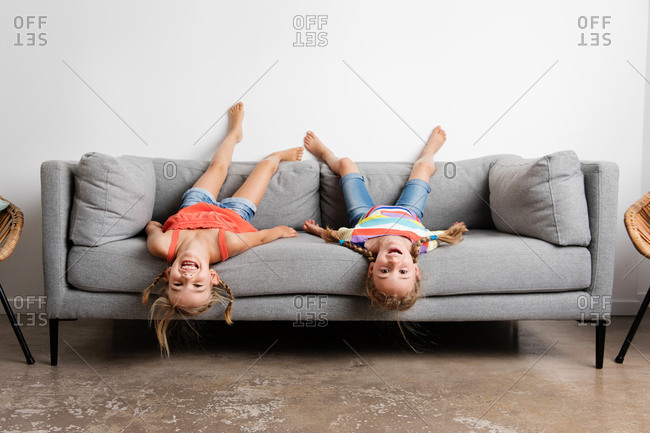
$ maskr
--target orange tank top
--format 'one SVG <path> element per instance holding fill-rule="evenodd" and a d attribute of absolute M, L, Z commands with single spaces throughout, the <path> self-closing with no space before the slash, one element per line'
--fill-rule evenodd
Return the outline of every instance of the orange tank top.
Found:
<path fill-rule="evenodd" d="M 167 257 L 167 262 L 173 262 L 174 257 L 179 236 L 181 230 L 210 229 L 219 229 L 218 240 L 218 245 L 222 261 L 228 258 L 228 252 L 225 240 L 225 231 L 237 233 L 255 232 L 258 230 L 254 227 L 233 210 L 223 208 L 210 204 L 202 202 L 182 209 L 177 213 L 168 218 L 163 227 L 162 232 L 172 230 L 172 238 Z"/>

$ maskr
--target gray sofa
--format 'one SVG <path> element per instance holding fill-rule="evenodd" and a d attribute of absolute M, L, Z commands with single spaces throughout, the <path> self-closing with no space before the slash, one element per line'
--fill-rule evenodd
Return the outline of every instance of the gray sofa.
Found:
<path fill-rule="evenodd" d="M 568 160 L 552 156 L 530 161 L 503 154 L 450 163 L 438 162 L 422 223 L 429 229 L 445 229 L 456 221 L 464 221 L 469 229 L 464 241 L 454 247 L 445 245 L 419 258 L 424 296 L 413 308 L 398 315 L 402 321 L 441 321 L 562 320 L 570 319 L 592 324 L 596 330 L 596 367 L 602 367 L 605 327 L 609 323 L 614 263 L 618 168 L 614 163 L 578 161 L 570 151 Z M 113 158 L 98 154 L 87 154 L 80 162 L 46 161 L 41 166 L 44 274 L 50 330 L 52 366 L 57 364 L 58 321 L 79 318 L 125 319 L 148 319 L 148 309 L 141 304 L 140 294 L 167 265 L 147 252 L 143 228 L 149 218 L 162 222 L 179 208 L 181 195 L 206 169 L 208 162 L 129 157 Z M 375 310 L 363 293 L 367 261 L 354 252 L 300 231 L 297 238 L 283 239 L 249 250 L 214 267 L 234 291 L 233 321 L 288 321 L 324 325 L 329 321 L 395 321 L 396 313 Z M 337 176 L 317 161 L 281 163 L 252 222 L 259 229 L 285 224 L 300 230 L 305 219 L 312 218 L 332 228 L 349 225 Z M 358 163 L 376 204 L 393 204 L 410 172 L 411 163 Z M 232 194 L 254 167 L 255 163 L 233 162 L 219 199 Z M 221 321 L 224 308 L 219 304 L 201 318 Z M 553 219 L 549 230 L 540 219 L 540 212 Z M 130 187 L 137 191 L 129 197 Z M 571 239 L 576 232 L 581 239 Z"/>

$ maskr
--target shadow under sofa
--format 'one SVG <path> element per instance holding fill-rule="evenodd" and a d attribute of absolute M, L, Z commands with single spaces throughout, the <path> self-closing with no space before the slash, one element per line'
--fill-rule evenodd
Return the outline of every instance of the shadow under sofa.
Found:
<path fill-rule="evenodd" d="M 437 170 L 430 182 L 432 188 L 422 221 L 429 230 L 445 229 L 457 221 L 464 221 L 469 229 L 463 242 L 454 246 L 444 245 L 420 257 L 423 297 L 409 310 L 399 314 L 400 321 L 432 321 L 571 320 L 593 323 L 596 330 L 596 368 L 602 368 L 606 326 L 609 322 L 614 264 L 618 168 L 614 163 L 578 161 L 579 180 L 573 172 L 572 181 L 583 189 L 588 244 L 562 246 L 521 233 L 495 208 L 498 196 L 490 178 L 497 179 L 495 165 L 540 164 L 549 172 L 549 184 L 553 190 L 553 159 L 529 161 L 510 155 L 495 155 L 455 162 L 436 162 Z M 86 318 L 111 319 L 148 319 L 149 308 L 142 306 L 140 294 L 167 265 L 165 261 L 148 254 L 143 228 L 149 218 L 161 222 L 177 211 L 182 195 L 206 169 L 208 162 L 138 157 L 113 157 L 91 152 L 78 161 L 46 161 L 41 166 L 44 276 L 50 329 L 51 363 L 57 365 L 59 320 Z M 357 253 L 300 231 L 298 238 L 282 239 L 247 251 L 213 266 L 234 292 L 233 321 L 261 321 L 394 321 L 396 312 L 375 310 L 365 296 L 367 261 Z M 272 180 L 251 224 L 260 229 L 285 224 L 300 230 L 304 220 L 311 218 L 333 228 L 349 225 L 338 178 L 326 165 L 313 161 L 283 163 Z M 394 204 L 410 172 L 412 163 L 370 162 L 358 164 L 376 204 Z M 233 162 L 218 200 L 233 194 L 252 170 L 255 163 Z M 222 320 L 224 307 L 218 304 L 199 318 L 207 320 Z M 495 219 L 499 216 L 507 231 L 496 230 Z M 508 199 L 507 189 L 499 200 Z"/>

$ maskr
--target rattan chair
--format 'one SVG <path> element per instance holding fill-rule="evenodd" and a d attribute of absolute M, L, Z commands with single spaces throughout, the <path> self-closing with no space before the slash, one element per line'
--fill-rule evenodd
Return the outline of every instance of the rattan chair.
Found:
<path fill-rule="evenodd" d="M 625 225 L 629 236 L 636 249 L 646 258 L 650 257 L 650 191 L 628 209 L 625 214 Z M 649 288 L 639 309 L 632 325 L 618 355 L 615 360 L 618 363 L 622 363 L 626 353 L 650 303 L 650 288 Z"/>
<path fill-rule="evenodd" d="M 24 220 L 23 214 L 19 208 L 9 202 L 9 206 L 0 212 L 0 262 L 3 261 L 13 253 L 21 234 Z M 1 285 L 0 286 L 0 299 L 25 356 L 27 364 L 34 364 L 34 359 L 28 347 Z M 4 200 L 1 196 L 0 199 Z"/>

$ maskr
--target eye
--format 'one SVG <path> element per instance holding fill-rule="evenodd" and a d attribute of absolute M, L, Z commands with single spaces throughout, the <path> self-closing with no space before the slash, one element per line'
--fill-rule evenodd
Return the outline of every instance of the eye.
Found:
<path fill-rule="evenodd" d="M 200 284 L 194 284 L 194 287 L 199 288 L 200 288 L 204 285 Z"/>
<path fill-rule="evenodd" d="M 401 272 L 399 273 L 403 274 L 407 274 L 408 272 L 407 270 L 403 269 L 399 271 Z"/>
<path fill-rule="evenodd" d="M 385 269 L 380 269 L 380 273 L 388 273 L 388 269 L 387 269 L 383 268 Z"/>

